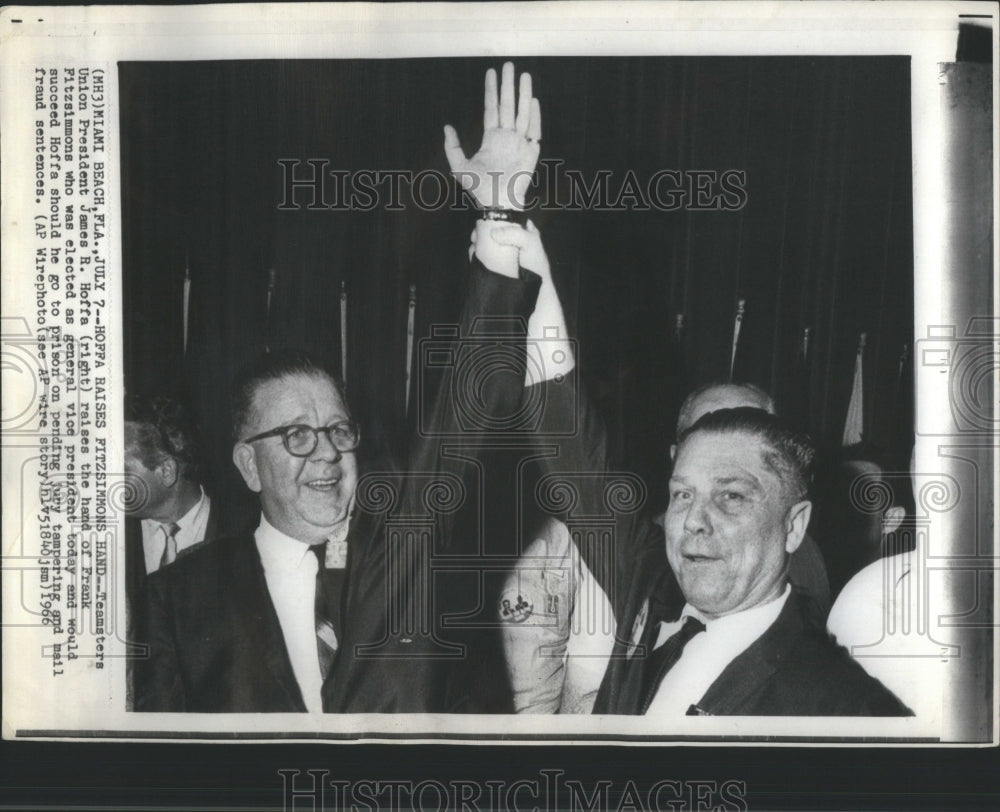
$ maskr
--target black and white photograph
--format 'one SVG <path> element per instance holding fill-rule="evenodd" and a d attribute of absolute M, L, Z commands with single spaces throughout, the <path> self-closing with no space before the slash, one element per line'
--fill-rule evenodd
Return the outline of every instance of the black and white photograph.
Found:
<path fill-rule="evenodd" d="M 143 9 L 62 10 L 61 29 L 39 9 L 6 9 L 4 181 L 4 738 L 151 741 L 624 745 L 919 747 L 996 744 L 995 455 L 996 451 L 995 16 L 979 3 L 872 5 L 857 19 L 835 4 L 779 4 L 772 20 L 760 6 L 637 4 L 635 17 L 601 3 L 318 6 Z M 310 796 L 308 775 L 291 761 L 271 789 L 314 807 L 424 808 L 427 798 L 411 786 L 409 807 L 356 778 Z M 671 787 L 684 808 L 751 809 L 746 782 L 718 778 L 709 788 Z M 607 806 L 539 765 L 531 775 L 534 796 Z M 437 808 L 504 804 L 446 780 Z M 623 781 L 610 791 L 664 809 L 655 779 L 630 790 Z"/>
<path fill-rule="evenodd" d="M 908 59 L 891 57 L 770 58 L 485 59 L 120 63 L 125 388 L 137 411 L 126 415 L 126 470 L 138 478 L 136 561 L 125 560 L 146 600 L 132 600 L 150 655 L 136 664 L 135 710 L 210 712 L 645 712 L 660 692 L 650 661 L 685 606 L 699 624 L 771 605 L 765 620 L 704 635 L 706 667 L 689 666 L 691 684 L 664 714 L 905 716 L 926 699 L 912 671 L 890 690 L 825 639 L 827 616 L 851 579 L 886 556 L 912 554 L 914 507 L 907 470 L 913 445 L 913 255 Z M 676 471 L 686 433 L 705 413 L 744 408 L 715 431 L 732 452 L 741 433 L 754 440 L 715 470 Z M 331 665 L 314 639 L 314 597 L 335 572 Z M 882 621 L 857 599 L 837 609 L 857 644 Z M 497 290 L 508 251 L 518 277 L 510 290 Z M 393 591 L 396 579 L 418 602 L 408 616 Z M 325 393 L 295 392 L 300 381 L 326 380 Z M 182 408 L 200 429 L 200 446 L 180 424 Z M 338 427 L 320 441 L 306 418 Z M 291 539 L 287 573 L 276 548 Z M 306 620 L 303 636 L 287 628 L 293 617 Z M 307 553 L 325 544 L 321 570 Z M 788 656 L 803 670 L 774 669 Z"/>

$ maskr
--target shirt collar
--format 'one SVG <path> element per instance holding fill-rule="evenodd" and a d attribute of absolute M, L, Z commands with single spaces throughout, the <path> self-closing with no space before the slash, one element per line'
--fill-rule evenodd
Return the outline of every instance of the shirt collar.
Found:
<path fill-rule="evenodd" d="M 779 596 L 768 602 L 754 606 L 744 610 L 717 618 L 710 619 L 690 604 L 685 604 L 680 617 L 681 622 L 687 616 L 693 617 L 705 624 L 706 631 L 720 631 L 724 630 L 728 633 L 746 630 L 754 628 L 766 629 L 776 620 L 784 606 L 791 591 L 791 584 L 787 583 L 785 589 Z"/>
<path fill-rule="evenodd" d="M 201 513 L 207 506 L 207 497 L 203 487 L 199 486 L 200 490 L 200 498 L 185 515 L 176 521 L 176 523 L 182 532 L 186 531 L 195 526 L 201 517 Z"/>
<path fill-rule="evenodd" d="M 181 533 L 187 531 L 196 525 L 198 520 L 201 518 L 201 513 L 208 508 L 209 500 L 203 488 L 200 486 L 200 499 L 180 518 L 176 522 Z M 169 527 L 170 521 L 165 522 L 152 518 L 145 518 L 141 520 L 144 531 L 148 531 L 151 534 L 161 527 Z"/>
<path fill-rule="evenodd" d="M 295 569 L 301 565 L 306 556 L 310 554 L 310 545 L 286 535 L 271 525 L 262 512 L 259 525 L 254 534 L 265 570 L 278 568 L 283 569 Z"/>

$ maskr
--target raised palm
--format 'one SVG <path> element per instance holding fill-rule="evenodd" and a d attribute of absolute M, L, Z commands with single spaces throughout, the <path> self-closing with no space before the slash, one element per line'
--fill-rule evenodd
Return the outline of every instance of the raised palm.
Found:
<path fill-rule="evenodd" d="M 484 99 L 484 132 L 481 147 L 471 158 L 466 158 L 455 130 L 451 125 L 445 125 L 445 151 L 451 170 L 463 188 L 473 196 L 479 206 L 485 208 L 524 209 L 526 195 L 540 153 L 541 117 L 539 101 L 532 97 L 531 76 L 526 73 L 521 75 L 517 103 L 515 108 L 513 63 L 505 63 L 502 70 L 502 80 L 498 99 L 496 73 L 492 68 L 486 72 Z"/>

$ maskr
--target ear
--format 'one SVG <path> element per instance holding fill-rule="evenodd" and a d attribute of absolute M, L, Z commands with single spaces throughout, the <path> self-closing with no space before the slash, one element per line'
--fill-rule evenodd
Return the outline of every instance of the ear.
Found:
<path fill-rule="evenodd" d="M 163 485 L 167 488 L 171 488 L 176 484 L 179 474 L 179 467 L 176 460 L 172 457 L 167 456 L 157 467 L 156 471 Z"/>
<path fill-rule="evenodd" d="M 786 517 L 786 537 L 785 548 L 787 553 L 792 554 L 797 550 L 804 538 L 811 516 L 812 502 L 807 499 L 797 503 L 790 508 Z"/>
<path fill-rule="evenodd" d="M 887 509 L 883 518 L 881 533 L 884 536 L 893 533 L 900 525 L 905 517 L 905 509 L 900 506 L 893 506 Z"/>
<path fill-rule="evenodd" d="M 234 447 L 232 457 L 234 463 L 249 489 L 257 493 L 261 492 L 261 485 L 255 458 L 255 452 L 249 444 L 237 443 Z"/>

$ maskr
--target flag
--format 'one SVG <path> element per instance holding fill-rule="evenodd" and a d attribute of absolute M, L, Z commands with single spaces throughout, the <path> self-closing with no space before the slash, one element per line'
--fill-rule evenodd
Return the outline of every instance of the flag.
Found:
<path fill-rule="evenodd" d="M 844 447 L 860 444 L 863 438 L 863 356 L 867 333 L 861 332 L 855 362 L 853 386 L 843 433 L 842 443 Z"/>

